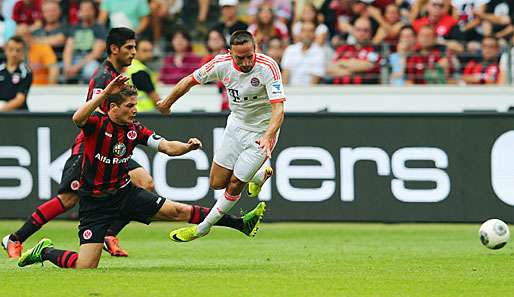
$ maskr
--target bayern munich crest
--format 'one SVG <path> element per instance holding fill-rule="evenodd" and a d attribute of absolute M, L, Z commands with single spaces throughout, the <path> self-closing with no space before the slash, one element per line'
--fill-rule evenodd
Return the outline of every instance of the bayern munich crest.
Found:
<path fill-rule="evenodd" d="M 113 151 L 114 155 L 115 155 L 119 157 L 123 156 L 126 152 L 126 146 L 122 143 L 118 143 L 114 146 Z"/>
<path fill-rule="evenodd" d="M 128 132 L 127 135 L 128 139 L 133 140 L 137 138 L 137 132 L 133 130 L 132 130 Z"/>
<path fill-rule="evenodd" d="M 253 87 L 258 87 L 260 84 L 260 82 L 258 78 L 254 77 L 253 77 L 250 82 Z"/>

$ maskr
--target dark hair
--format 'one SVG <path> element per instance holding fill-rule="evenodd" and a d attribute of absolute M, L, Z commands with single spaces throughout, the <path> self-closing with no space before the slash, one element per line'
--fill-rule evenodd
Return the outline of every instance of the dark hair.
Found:
<path fill-rule="evenodd" d="M 188 52 L 192 51 L 192 43 L 191 45 L 192 40 L 191 36 L 187 31 L 180 29 L 178 30 L 177 30 L 172 34 L 170 40 L 172 44 L 173 39 L 178 35 L 180 35 L 185 39 L 188 41 L 189 45 L 187 49 Z M 171 45 L 171 51 L 173 52 L 177 51 L 173 48 L 173 45 Z"/>
<path fill-rule="evenodd" d="M 22 45 L 25 49 L 26 44 L 24 40 L 21 36 L 17 35 L 13 35 L 15 36 L 10 37 L 5 44 L 8 45 L 6 44 L 10 41 L 12 41 L 18 44 L 22 44 Z"/>
<path fill-rule="evenodd" d="M 404 30 L 409 30 L 413 31 L 416 36 L 416 32 L 414 28 L 410 25 L 405 25 L 403 26 L 402 26 L 398 32 L 400 33 Z"/>
<path fill-rule="evenodd" d="M 206 35 L 205 40 L 205 46 L 209 52 L 212 52 L 212 50 L 209 46 L 208 43 L 210 35 L 210 34 L 214 32 L 219 34 L 223 41 L 223 46 L 226 50 L 227 46 L 227 43 L 224 34 L 220 31 L 216 29 L 210 29 Z"/>
<path fill-rule="evenodd" d="M 233 32 L 230 38 L 230 48 L 234 45 L 240 45 L 248 43 L 252 43 L 255 47 L 255 42 L 253 36 L 249 31 L 243 30 L 238 30 L 234 32 Z"/>
<path fill-rule="evenodd" d="M 129 40 L 137 39 L 135 37 L 135 33 L 133 30 L 126 27 L 116 27 L 118 28 L 113 28 L 109 31 L 106 42 L 107 52 L 108 55 L 112 54 L 111 53 L 111 45 L 114 45 L 118 47 L 121 47 Z"/>
<path fill-rule="evenodd" d="M 133 85 L 127 84 L 122 87 L 122 88 L 119 92 L 110 94 L 107 99 L 106 98 L 109 108 L 112 102 L 118 106 L 119 106 L 125 102 L 129 97 L 133 96 L 137 96 L 137 90 Z"/>

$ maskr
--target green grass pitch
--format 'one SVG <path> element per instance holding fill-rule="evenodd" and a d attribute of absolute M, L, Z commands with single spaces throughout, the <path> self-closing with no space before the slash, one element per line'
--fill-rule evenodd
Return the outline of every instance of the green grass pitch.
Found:
<path fill-rule="evenodd" d="M 49 263 L 18 269 L 15 261 L 6 258 L 4 251 L 0 259 L 0 288 L 5 296 L 193 296 L 266 296 L 313 296 L 409 296 L 514 296 L 514 244 L 508 244 L 505 248 L 495 251 L 484 248 L 478 240 L 478 225 L 418 224 L 392 224 L 280 223 L 264 223 L 256 238 L 250 239 L 235 231 L 217 227 L 206 237 L 189 243 L 177 244 L 167 240 L 168 231 L 182 224 L 154 223 L 150 226 L 132 223 L 120 234 L 121 245 L 131 254 L 128 258 L 114 258 L 104 253 L 98 270 L 62 270 Z M 52 222 L 25 243 L 26 248 L 31 247 L 40 237 L 50 237 L 58 247 L 77 249 L 76 222 Z M 2 236 L 19 226 L 22 221 L 0 221 L 0 232 Z"/>

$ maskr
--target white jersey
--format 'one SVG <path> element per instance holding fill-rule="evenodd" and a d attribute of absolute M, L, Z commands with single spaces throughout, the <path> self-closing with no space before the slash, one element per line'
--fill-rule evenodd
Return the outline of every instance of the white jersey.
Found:
<path fill-rule="evenodd" d="M 231 113 L 228 118 L 227 125 L 234 125 L 246 130 L 258 132 L 262 132 L 267 129 L 271 116 L 271 103 L 286 101 L 280 71 L 276 62 L 271 58 L 263 54 L 257 53 L 255 57 L 255 64 L 252 70 L 247 73 L 241 72 L 233 60 L 230 54 L 219 55 L 209 62 L 204 65 L 193 73 L 193 78 L 199 83 L 204 84 L 211 81 L 221 81 L 227 89 L 227 91 Z"/>

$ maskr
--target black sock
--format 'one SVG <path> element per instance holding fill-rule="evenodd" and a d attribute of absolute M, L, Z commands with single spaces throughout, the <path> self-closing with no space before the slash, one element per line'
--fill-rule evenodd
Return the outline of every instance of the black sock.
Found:
<path fill-rule="evenodd" d="M 106 235 L 104 236 L 117 236 L 117 234 L 131 221 L 123 220 L 115 220 L 109 227 L 106 232 Z"/>
<path fill-rule="evenodd" d="M 70 250 L 61 250 L 53 248 L 45 248 L 42 252 L 42 261 L 47 260 L 51 262 L 57 266 L 63 268 L 75 268 L 78 257 L 78 253 Z"/>
<path fill-rule="evenodd" d="M 31 216 L 22 226 L 22 227 L 15 232 L 15 233 L 11 234 L 10 240 L 23 242 L 29 237 L 40 229 L 42 227 L 36 221 L 35 222 Z"/>

